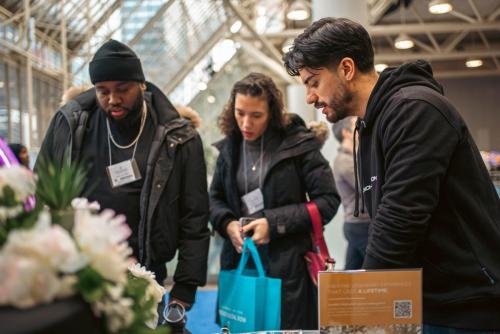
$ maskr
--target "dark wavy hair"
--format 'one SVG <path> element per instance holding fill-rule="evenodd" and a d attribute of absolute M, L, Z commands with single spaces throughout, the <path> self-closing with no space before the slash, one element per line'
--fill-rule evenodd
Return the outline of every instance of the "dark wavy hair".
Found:
<path fill-rule="evenodd" d="M 235 83 L 232 89 L 230 97 L 222 112 L 219 117 L 218 125 L 222 133 L 227 136 L 236 135 L 242 136 L 235 118 L 235 100 L 237 94 L 247 95 L 255 97 L 262 97 L 267 100 L 270 114 L 270 119 L 269 126 L 274 129 L 280 131 L 285 129 L 289 122 L 284 106 L 283 96 L 281 92 L 270 77 L 264 74 L 252 72 L 243 78 Z"/>
<path fill-rule="evenodd" d="M 363 73 L 368 73 L 374 69 L 374 52 L 369 34 L 363 26 L 355 22 L 345 18 L 340 18 L 326 17 L 315 22 L 294 40 L 293 46 L 283 57 L 286 69 L 289 74 L 293 76 L 298 76 L 301 69 L 305 68 L 318 69 L 323 67 L 330 68 L 339 64 L 342 59 L 346 57 L 353 59 L 358 70 Z"/>

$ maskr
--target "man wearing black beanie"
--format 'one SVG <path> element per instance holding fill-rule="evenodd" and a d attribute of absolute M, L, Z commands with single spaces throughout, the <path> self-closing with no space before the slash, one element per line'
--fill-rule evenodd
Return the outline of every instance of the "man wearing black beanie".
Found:
<path fill-rule="evenodd" d="M 65 151 L 70 152 L 71 161 L 88 164 L 88 179 L 84 192 L 90 201 L 97 200 L 103 209 L 112 209 L 117 213 L 125 215 L 132 232 L 129 242 L 138 261 L 154 272 L 158 281 L 162 283 L 167 276 L 165 264 L 179 251 L 177 267 L 174 276 L 174 285 L 170 293 L 170 301 L 176 301 L 188 308 L 192 305 L 197 287 L 205 284 L 209 241 L 208 218 L 208 202 L 205 164 L 201 139 L 189 122 L 180 118 L 176 110 L 160 89 L 146 81 L 139 58 L 127 45 L 111 39 L 98 49 L 89 65 L 89 74 L 94 87 L 76 97 L 61 108 L 52 120 L 39 153 L 54 162 L 63 163 Z"/>

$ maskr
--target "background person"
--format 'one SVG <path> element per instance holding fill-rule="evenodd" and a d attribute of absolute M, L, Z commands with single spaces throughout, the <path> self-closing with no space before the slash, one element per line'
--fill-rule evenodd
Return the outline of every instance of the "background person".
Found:
<path fill-rule="evenodd" d="M 356 217 L 354 216 L 355 198 L 357 195 L 355 189 L 355 172 L 353 158 L 353 139 L 356 117 L 348 117 L 334 123 L 332 129 L 334 136 L 340 144 L 337 155 L 333 163 L 333 170 L 336 187 L 339 193 L 344 210 L 344 220 L 343 229 L 344 235 L 348 243 L 346 255 L 345 270 L 355 270 L 361 268 L 364 260 L 368 238 L 370 217 L 366 212 Z"/>

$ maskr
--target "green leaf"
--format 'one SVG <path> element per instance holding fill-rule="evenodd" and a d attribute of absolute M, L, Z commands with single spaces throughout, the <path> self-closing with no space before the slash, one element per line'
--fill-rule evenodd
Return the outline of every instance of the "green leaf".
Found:
<path fill-rule="evenodd" d="M 89 303 L 93 303 L 99 300 L 104 296 L 107 284 L 106 280 L 95 270 L 89 266 L 83 269 L 77 273 L 78 281 L 75 285 L 75 289 L 82 295 L 83 299 Z"/>
<path fill-rule="evenodd" d="M 49 161 L 44 156 L 40 156 L 37 165 L 37 172 L 38 178 L 36 195 L 38 200 L 49 207 L 53 210 L 64 210 L 70 206 L 73 198 L 81 196 L 86 182 L 86 171 L 81 165 L 75 162 L 70 163 L 66 154 L 63 159 L 63 163 L 59 164 Z"/>

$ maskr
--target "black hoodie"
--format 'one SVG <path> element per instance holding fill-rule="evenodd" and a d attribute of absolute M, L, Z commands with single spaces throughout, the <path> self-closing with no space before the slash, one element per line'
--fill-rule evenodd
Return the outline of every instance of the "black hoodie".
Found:
<path fill-rule="evenodd" d="M 478 150 L 463 120 L 455 109 L 443 95 L 442 87 L 433 79 L 431 66 L 422 60 L 383 71 L 371 94 L 364 119 L 358 120 L 357 126 L 360 136 L 358 159 L 360 186 L 363 192 L 366 208 L 372 218 L 371 231 L 363 268 L 368 269 L 421 267 L 423 271 L 423 299 L 424 323 L 465 329 L 500 329 L 500 202 Z"/>

